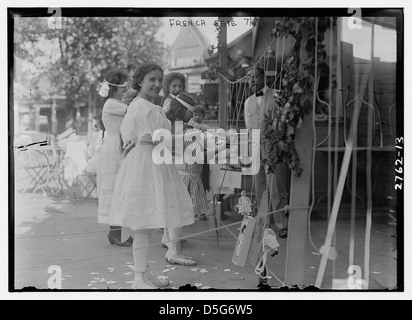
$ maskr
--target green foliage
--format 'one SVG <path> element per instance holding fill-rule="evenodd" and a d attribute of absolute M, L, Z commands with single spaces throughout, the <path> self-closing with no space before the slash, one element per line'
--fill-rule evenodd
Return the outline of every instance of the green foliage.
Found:
<path fill-rule="evenodd" d="M 123 68 L 130 71 L 144 62 L 154 62 L 163 65 L 166 51 L 164 44 L 156 39 L 155 35 L 161 26 L 161 20 L 148 17 L 62 17 L 62 29 L 52 29 L 48 27 L 48 18 L 21 18 L 15 19 L 14 45 L 15 65 L 15 84 L 26 89 L 31 88 L 39 95 L 45 94 L 64 93 L 71 99 L 75 100 L 87 98 L 91 90 L 95 90 L 97 82 L 102 80 L 106 71 L 112 68 Z M 50 84 L 45 90 L 38 90 L 44 81 Z M 16 90 L 20 92 L 28 93 L 28 90 Z M 36 63 L 40 58 L 44 59 Z"/>

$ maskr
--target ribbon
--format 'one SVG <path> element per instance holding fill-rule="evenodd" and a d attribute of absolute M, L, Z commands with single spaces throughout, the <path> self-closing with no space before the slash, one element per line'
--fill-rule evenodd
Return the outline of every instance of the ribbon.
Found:
<path fill-rule="evenodd" d="M 177 97 L 179 96 L 175 96 L 172 94 L 170 94 L 170 96 L 178 101 L 193 113 L 194 113 L 195 109 L 195 106 L 193 106 L 179 98 Z"/>
<path fill-rule="evenodd" d="M 270 228 L 266 228 L 264 231 L 263 240 L 262 238 L 263 255 L 259 262 L 257 264 L 255 268 L 255 273 L 259 275 L 262 279 L 266 279 L 267 275 L 265 275 L 267 257 L 268 253 L 272 250 L 277 251 L 277 248 L 280 246 L 278 242 L 274 231 Z"/>
<path fill-rule="evenodd" d="M 99 91 L 99 95 L 103 97 L 107 97 L 109 93 L 109 89 L 110 89 L 109 85 L 119 87 L 125 87 L 127 86 L 127 82 L 126 82 L 122 84 L 114 84 L 110 83 L 105 80 L 104 80 Z"/>

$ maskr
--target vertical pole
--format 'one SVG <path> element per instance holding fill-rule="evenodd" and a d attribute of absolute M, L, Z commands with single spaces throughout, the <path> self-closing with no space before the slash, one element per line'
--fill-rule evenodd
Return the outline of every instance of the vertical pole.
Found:
<path fill-rule="evenodd" d="M 40 106 L 36 105 L 35 107 L 34 120 L 34 130 L 38 132 L 40 131 Z"/>
<path fill-rule="evenodd" d="M 90 141 L 92 135 L 92 131 L 93 113 L 93 85 L 90 85 L 89 90 L 88 109 L 88 126 L 87 124 L 88 141 Z"/>
<path fill-rule="evenodd" d="M 368 110 L 367 141 L 367 166 L 366 170 L 367 194 L 367 202 L 366 225 L 365 235 L 364 254 L 364 270 L 366 285 L 364 289 L 368 289 L 369 285 L 370 261 L 370 244 L 372 221 L 372 179 L 371 175 L 372 165 L 372 130 L 375 125 L 372 118 L 372 112 L 369 107 Z M 371 69 L 368 86 L 368 100 L 370 104 L 373 104 L 373 100 L 374 94 L 373 95 L 374 77 L 374 31 L 376 25 L 372 24 L 371 39 Z"/>
<path fill-rule="evenodd" d="M 328 121 L 328 131 L 330 134 L 328 138 L 328 197 L 327 206 L 328 222 L 329 222 L 331 210 L 332 192 L 332 152 L 331 154 L 332 146 L 332 120 L 333 116 L 332 105 L 332 96 L 333 92 L 332 83 L 333 61 L 333 17 L 330 17 L 329 38 L 329 75 L 328 88 L 329 86 L 328 99 L 329 112 Z M 336 267 L 336 261 L 333 261 L 332 268 L 332 279 L 336 278 L 335 277 Z M 335 229 L 332 245 L 335 246 L 336 244 L 336 231 Z M 335 128 L 338 128 L 337 122 L 335 120 Z M 336 130 L 335 133 L 336 136 Z"/>
<path fill-rule="evenodd" d="M 289 219 L 287 245 L 286 270 L 285 279 L 286 285 L 306 285 L 304 278 L 306 249 L 307 227 L 309 209 L 294 209 L 289 211 Z M 300 163 L 303 171 L 300 177 L 292 176 L 291 182 L 290 207 L 309 207 L 309 200 L 311 181 L 312 155 L 313 149 L 313 137 L 312 120 L 313 114 L 309 114 L 305 119 L 300 129 L 296 132 L 295 145 L 298 154 L 300 158 Z"/>
<path fill-rule="evenodd" d="M 354 260 L 355 254 L 355 242 L 356 220 L 356 210 L 357 188 L 357 150 L 356 152 L 357 144 L 357 134 L 353 138 L 353 148 L 356 148 L 352 152 L 352 176 L 351 199 L 351 218 L 350 235 L 349 258 L 349 267 L 355 264 Z M 354 99 L 358 93 L 359 87 L 359 78 L 360 70 L 359 63 L 355 63 L 352 59 L 354 68 Z M 354 104 L 356 104 L 358 100 L 354 100 Z"/>
<path fill-rule="evenodd" d="M 55 136 L 57 135 L 57 119 L 56 106 L 57 108 L 55 97 L 52 97 L 51 112 L 51 134 Z"/>
<path fill-rule="evenodd" d="M 306 285 L 304 277 L 305 269 L 306 244 L 309 209 L 293 209 L 289 211 L 287 249 L 285 277 L 285 285 L 295 285 L 302 286 Z M 301 127 L 296 133 L 295 140 L 295 147 L 300 159 L 300 164 L 303 171 L 299 178 L 292 174 L 290 196 L 290 206 L 304 208 L 309 206 L 309 200 L 311 184 L 312 165 L 313 155 L 314 131 L 313 124 L 315 108 L 313 108 L 313 112 L 305 118 Z M 304 49 L 307 39 L 307 35 L 303 35 L 300 50 L 300 61 L 304 61 Z M 313 102 L 316 103 L 317 79 L 317 66 L 315 70 L 313 93 Z M 317 49 L 315 55 L 315 65 L 317 65 Z M 317 26 L 317 17 L 315 23 Z"/>
<path fill-rule="evenodd" d="M 227 56 L 228 56 L 227 43 L 227 28 L 226 24 L 228 19 L 222 16 L 219 20 L 220 26 L 218 37 L 219 55 L 219 62 L 220 70 L 221 74 L 227 74 L 227 65 L 228 61 Z M 226 128 L 227 120 L 227 94 L 225 84 L 225 80 L 220 75 L 219 82 L 219 114 L 218 112 L 219 126 L 221 128 Z"/>

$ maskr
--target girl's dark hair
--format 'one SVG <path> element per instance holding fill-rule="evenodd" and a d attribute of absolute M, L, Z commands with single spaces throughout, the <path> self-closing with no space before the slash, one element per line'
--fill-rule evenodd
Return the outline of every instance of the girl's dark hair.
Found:
<path fill-rule="evenodd" d="M 186 107 L 179 102 L 178 100 L 174 99 L 173 98 L 170 104 L 170 109 L 167 111 L 166 115 L 168 119 L 172 122 L 176 121 L 177 120 L 182 120 L 184 115 L 186 111 Z M 195 99 L 186 93 L 182 92 L 177 97 L 182 100 L 193 106 L 196 106 L 197 102 Z"/>
<path fill-rule="evenodd" d="M 163 70 L 159 65 L 152 63 L 146 63 L 142 65 L 134 72 L 134 73 L 132 77 L 132 83 L 131 87 L 136 90 L 140 92 L 141 87 L 139 83 L 140 82 L 144 79 L 145 75 L 152 71 L 157 70 L 162 72 L 163 74 Z"/>
<path fill-rule="evenodd" d="M 165 75 L 165 76 L 163 84 L 163 88 L 162 88 L 164 95 L 165 99 L 169 94 L 169 87 L 171 83 L 174 79 L 179 79 L 182 83 L 183 89 L 181 90 L 185 91 L 186 88 L 185 83 L 186 80 L 184 75 L 178 72 L 172 72 Z"/>
<path fill-rule="evenodd" d="M 125 83 L 128 79 L 128 74 L 124 71 L 120 69 L 113 69 L 108 72 L 105 77 L 105 80 L 109 83 L 120 85 Z M 109 90 L 108 97 L 106 98 L 111 98 L 118 87 L 110 85 L 109 86 Z"/>

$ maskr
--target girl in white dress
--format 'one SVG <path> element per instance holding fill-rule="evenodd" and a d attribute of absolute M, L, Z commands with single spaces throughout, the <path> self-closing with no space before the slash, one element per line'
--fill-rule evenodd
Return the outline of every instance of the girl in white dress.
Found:
<path fill-rule="evenodd" d="M 110 208 L 116 177 L 122 158 L 122 142 L 120 136 L 120 126 L 126 112 L 127 106 L 122 101 L 122 97 L 127 85 L 128 74 L 120 70 L 111 70 L 106 76 L 99 93 L 102 97 L 106 98 L 102 112 L 102 121 L 105 127 L 104 140 L 100 153 L 97 171 L 98 210 L 98 223 L 110 224 Z M 110 231 L 108 235 L 108 240 L 112 245 L 127 246 L 132 246 L 130 241 L 121 242 L 121 227 L 110 225 Z"/>
<path fill-rule="evenodd" d="M 152 142 L 153 133 L 158 129 L 164 129 L 171 130 L 171 125 L 162 108 L 152 103 L 158 99 L 163 79 L 163 71 L 157 64 L 143 64 L 133 75 L 132 88 L 139 92 L 138 96 L 131 102 L 121 126 L 122 139 L 126 145 L 135 145 L 129 152 L 123 161 L 117 175 L 111 208 L 110 220 L 111 224 L 118 225 L 129 229 L 133 237 L 133 253 L 135 265 L 135 278 L 131 289 L 156 289 L 154 285 L 148 278 L 148 254 L 150 237 L 152 229 L 163 228 L 169 228 L 172 242 L 166 254 L 166 260 L 178 259 L 175 230 L 194 223 L 194 216 L 192 202 L 186 187 L 182 181 L 174 164 L 156 164 L 152 158 L 152 153 L 157 142 Z M 122 233 L 122 240 L 128 236 Z"/>

